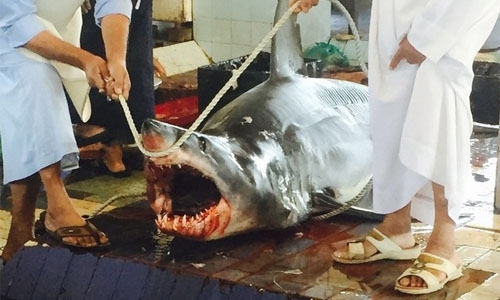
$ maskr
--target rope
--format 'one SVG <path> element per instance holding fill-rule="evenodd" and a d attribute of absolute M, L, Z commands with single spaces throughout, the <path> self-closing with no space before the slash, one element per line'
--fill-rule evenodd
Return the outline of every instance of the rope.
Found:
<path fill-rule="evenodd" d="M 355 39 L 356 47 L 355 46 L 356 51 L 356 55 L 357 55 L 360 66 L 365 75 L 368 75 L 368 70 L 366 66 L 366 63 L 361 53 L 360 36 L 354 21 L 352 17 L 347 10 L 341 3 L 339 0 L 330 0 L 330 2 L 338 7 L 347 19 L 349 27 L 350 27 L 354 35 Z"/>
<path fill-rule="evenodd" d="M 287 12 L 276 23 L 271 30 L 262 40 L 245 61 L 238 69 L 234 70 L 232 76 L 213 98 L 209 104 L 190 127 L 186 131 L 172 146 L 165 150 L 156 152 L 152 152 L 144 148 L 141 137 L 135 125 L 125 98 L 119 94 L 119 100 L 125 115 L 136 145 L 142 153 L 150 157 L 160 157 L 168 155 L 178 150 L 185 141 L 197 130 L 199 126 L 206 118 L 220 100 L 231 87 L 237 86 L 237 80 L 240 76 L 248 67 L 262 50 L 270 41 L 293 13 L 300 3 L 300 0 L 287 10 Z M 369 74 L 364 60 L 361 54 L 360 37 L 354 21 L 345 7 L 341 4 L 339 0 L 328 0 L 338 7 L 347 19 L 349 25 L 355 37 L 356 47 L 356 52 L 360 66 L 364 73 Z"/>
<path fill-rule="evenodd" d="M 144 154 L 150 157 L 158 157 L 165 156 L 174 152 L 184 143 L 205 119 L 228 90 L 232 87 L 237 85 L 237 80 L 240 76 L 255 59 L 262 50 L 271 40 L 293 13 L 300 3 L 300 1 L 291 6 L 287 11 L 273 27 L 270 32 L 266 35 L 241 66 L 237 70 L 233 71 L 233 75 L 228 81 L 214 97 L 209 104 L 195 121 L 179 139 L 169 148 L 163 151 L 156 152 L 152 152 L 144 148 L 141 137 L 135 125 L 126 99 L 121 95 L 119 95 L 119 101 L 121 105 L 135 142 L 140 151 Z M 144 192 L 143 194 L 117 195 L 112 197 L 99 207 L 91 216 L 95 216 L 116 200 L 126 197 L 144 196 Z"/>
<path fill-rule="evenodd" d="M 110 205 L 114 202 L 118 200 L 123 198 L 142 197 L 146 195 L 145 191 L 140 193 L 120 194 L 114 196 L 110 198 L 96 209 L 90 216 L 90 218 L 92 218 L 96 216 L 102 212 L 106 207 Z"/>
<path fill-rule="evenodd" d="M 160 157 L 168 155 L 178 150 L 181 146 L 198 128 L 228 90 L 232 87 L 237 86 L 237 80 L 240 76 L 248 67 L 262 50 L 267 45 L 293 13 L 300 3 L 299 1 L 292 5 L 276 23 L 268 34 L 262 40 L 240 67 L 232 72 L 232 76 L 213 98 L 209 104 L 191 126 L 187 130 L 172 146 L 165 150 L 156 152 L 152 152 L 144 148 L 141 136 L 136 128 L 126 100 L 122 95 L 119 95 L 119 101 L 121 105 L 136 145 L 143 154 L 152 157 Z M 363 72 L 368 73 L 364 60 L 361 54 L 360 37 L 354 21 L 345 7 L 337 0 L 330 0 L 330 2 L 337 6 L 347 19 L 349 25 L 355 37 L 356 47 L 356 53 Z M 314 217 L 314 219 L 325 219 L 342 212 L 348 209 L 359 201 L 371 184 L 367 184 L 363 190 L 354 198 L 349 201 L 343 206 L 326 214 Z M 101 212 L 104 208 L 120 198 L 136 196 L 143 196 L 144 193 L 137 195 L 133 194 L 129 195 L 116 195 L 105 202 L 93 215 L 94 216 Z"/>
<path fill-rule="evenodd" d="M 367 192 L 371 189 L 372 185 L 372 179 L 369 180 L 369 181 L 357 195 L 353 198 L 340 207 L 329 212 L 324 214 L 311 217 L 314 220 L 324 220 L 339 214 L 346 211 L 359 202 Z"/>
<path fill-rule="evenodd" d="M 183 144 L 205 119 L 220 100 L 229 89 L 237 84 L 237 80 L 240 76 L 254 60 L 264 47 L 266 47 L 274 36 L 289 18 L 300 3 L 300 1 L 289 8 L 285 14 L 276 23 L 271 30 L 262 40 L 240 67 L 233 72 L 232 76 L 215 96 L 209 104 L 195 121 L 179 139 L 169 148 L 163 151 L 155 152 L 148 151 L 142 144 L 141 138 L 135 126 L 125 98 L 120 95 L 119 99 L 125 114 L 128 123 L 134 138 L 135 142 L 142 153 L 150 157 L 160 157 L 168 155 L 179 149 L 182 144 Z"/>

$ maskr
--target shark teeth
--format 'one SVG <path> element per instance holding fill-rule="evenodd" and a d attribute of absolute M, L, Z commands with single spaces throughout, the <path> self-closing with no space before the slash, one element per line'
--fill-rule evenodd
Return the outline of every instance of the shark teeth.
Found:
<path fill-rule="evenodd" d="M 225 230 L 231 217 L 231 212 L 228 201 L 222 197 L 215 184 L 210 177 L 189 165 L 185 165 L 171 161 L 161 164 L 151 161 L 147 161 L 146 174 L 148 199 L 152 208 L 157 214 L 156 223 L 159 230 L 165 233 L 199 240 L 210 239 L 214 238 Z M 204 192 L 193 192 L 195 190 Z"/>
<path fill-rule="evenodd" d="M 158 227 L 164 232 L 170 233 L 174 233 L 189 232 L 188 236 L 204 235 L 205 223 L 210 223 L 211 216 L 207 214 L 198 214 L 194 216 L 182 215 L 171 215 L 165 214 L 159 216 L 157 220 Z"/>
<path fill-rule="evenodd" d="M 219 204 L 206 209 L 194 215 L 175 215 L 164 212 L 161 214 L 157 214 L 156 223 L 159 229 L 163 232 L 190 238 L 200 239 L 209 236 L 219 229 L 220 225 L 226 226 L 229 221 L 230 215 L 229 205 L 225 199 L 221 198 Z"/>

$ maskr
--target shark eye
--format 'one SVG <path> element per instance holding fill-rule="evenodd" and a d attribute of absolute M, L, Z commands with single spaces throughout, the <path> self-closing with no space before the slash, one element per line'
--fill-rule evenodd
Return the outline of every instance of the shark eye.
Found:
<path fill-rule="evenodd" d="M 206 148 L 206 139 L 204 137 L 200 137 L 199 140 L 199 147 L 202 152 L 205 152 Z"/>

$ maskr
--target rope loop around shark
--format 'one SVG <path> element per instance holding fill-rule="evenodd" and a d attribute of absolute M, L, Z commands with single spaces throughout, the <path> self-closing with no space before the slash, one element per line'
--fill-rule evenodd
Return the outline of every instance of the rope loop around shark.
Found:
<path fill-rule="evenodd" d="M 147 197 L 153 210 L 157 213 L 156 223 L 160 230 L 169 234 L 199 240 L 212 240 L 253 230 L 285 228 L 296 225 L 317 213 L 328 212 L 358 197 L 360 201 L 352 210 L 366 216 L 380 218 L 371 211 L 371 193 L 367 190 L 371 181 L 372 147 L 369 131 L 368 91 L 366 86 L 341 80 L 310 78 L 300 75 L 304 66 L 296 17 L 292 15 L 272 40 L 270 76 L 268 80 L 241 95 L 210 117 L 199 131 L 191 134 L 177 151 L 164 156 L 147 158 L 145 173 L 147 184 Z M 169 148 L 185 133 L 186 129 L 149 118 L 144 122 L 141 133 L 142 142 L 147 151 L 159 152 Z M 288 10 L 288 0 L 278 0 L 275 21 Z"/>

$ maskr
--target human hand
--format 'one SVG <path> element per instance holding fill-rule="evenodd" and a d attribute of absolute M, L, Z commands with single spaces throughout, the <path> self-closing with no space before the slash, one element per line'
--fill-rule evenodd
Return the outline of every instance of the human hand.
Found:
<path fill-rule="evenodd" d="M 119 100 L 119 96 L 122 95 L 126 99 L 128 99 L 131 85 L 129 75 L 127 71 L 125 62 L 116 61 L 108 60 L 107 65 L 108 71 L 109 69 L 110 78 L 106 80 L 106 94 L 114 100 Z"/>
<path fill-rule="evenodd" d="M 410 64 L 420 64 L 426 59 L 425 55 L 424 55 L 411 45 L 406 36 L 399 44 L 399 46 L 390 63 L 390 69 L 393 70 L 398 66 L 400 62 L 404 59 Z"/>
<path fill-rule="evenodd" d="M 305 13 L 309 11 L 312 6 L 316 6 L 318 4 L 319 0 L 289 0 L 289 6 L 291 7 L 296 3 L 300 1 L 300 3 L 295 11 L 295 13 L 303 12 Z"/>
<path fill-rule="evenodd" d="M 161 77 L 165 76 L 165 77 L 167 76 L 167 72 L 163 65 L 161 63 L 156 57 L 153 57 L 153 63 L 154 71 L 154 75 L 161 78 Z"/>
<path fill-rule="evenodd" d="M 86 52 L 82 57 L 82 66 L 83 64 L 82 70 L 86 73 L 87 80 L 90 86 L 98 88 L 99 92 L 102 93 L 106 92 L 106 81 L 110 76 L 107 66 L 106 61 L 100 57 Z"/>
<path fill-rule="evenodd" d="M 88 13 L 91 8 L 90 0 L 84 0 L 83 4 L 81 6 L 82 13 L 84 14 Z"/>

